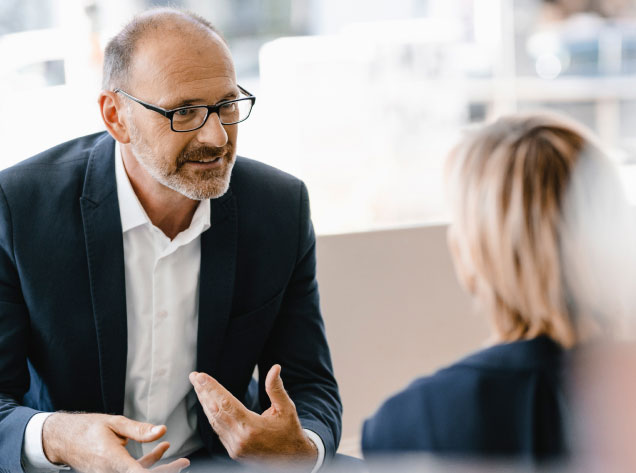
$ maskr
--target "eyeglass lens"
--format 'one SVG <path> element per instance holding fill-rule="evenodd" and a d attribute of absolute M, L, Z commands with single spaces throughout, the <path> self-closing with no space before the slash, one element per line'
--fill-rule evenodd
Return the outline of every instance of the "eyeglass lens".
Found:
<path fill-rule="evenodd" d="M 208 111 L 206 107 L 198 107 L 192 108 L 182 109 L 175 112 L 172 118 L 173 128 L 178 131 L 187 131 L 195 129 L 201 126 L 206 119 Z M 250 100 L 242 100 L 235 102 L 225 104 L 220 107 L 218 112 L 221 124 L 231 124 L 239 122 L 245 119 L 249 116 L 252 104 Z"/>

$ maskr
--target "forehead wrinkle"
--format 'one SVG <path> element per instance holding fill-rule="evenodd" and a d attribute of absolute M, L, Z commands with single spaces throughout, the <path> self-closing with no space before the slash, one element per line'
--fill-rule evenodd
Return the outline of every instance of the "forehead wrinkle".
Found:
<path fill-rule="evenodd" d="M 234 66 L 229 51 L 219 48 L 214 47 L 193 49 L 188 45 L 162 43 L 149 44 L 145 47 L 141 46 L 135 55 L 135 64 L 147 66 L 143 69 L 149 69 L 153 67 L 158 67 L 162 69 L 178 68 L 188 68 L 202 66 L 214 68 L 233 70 Z"/>
<path fill-rule="evenodd" d="M 194 65 L 185 61 L 175 63 L 167 64 L 159 68 L 156 75 L 169 81 L 173 80 L 178 83 L 190 81 L 204 80 L 225 77 L 234 79 L 235 76 L 232 68 L 215 65 L 204 65 L 202 64 Z"/>
<path fill-rule="evenodd" d="M 132 81 L 141 83 L 146 88 L 155 86 L 170 90 L 190 84 L 202 83 L 200 87 L 209 91 L 216 88 L 213 84 L 221 80 L 236 84 L 234 66 L 228 49 L 217 41 L 210 41 L 210 37 L 202 38 L 197 34 L 198 41 L 192 41 L 187 44 L 183 44 L 184 37 L 174 41 L 164 37 L 161 41 L 153 42 L 151 37 L 146 37 L 136 53 L 133 69 Z"/>
<path fill-rule="evenodd" d="M 210 100 L 215 100 L 237 89 L 235 77 L 232 71 L 213 69 L 204 66 L 200 66 L 195 73 L 192 68 L 181 70 L 173 70 L 157 75 L 153 85 L 157 88 L 167 92 L 161 95 L 167 100 L 171 98 L 187 99 L 198 98 Z"/>

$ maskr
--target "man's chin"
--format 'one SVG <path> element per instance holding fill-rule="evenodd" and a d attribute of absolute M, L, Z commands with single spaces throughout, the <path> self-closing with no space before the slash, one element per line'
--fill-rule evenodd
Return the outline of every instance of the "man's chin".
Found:
<path fill-rule="evenodd" d="M 188 198 L 194 200 L 216 199 L 221 197 L 226 194 L 229 188 L 229 180 L 228 182 L 220 183 L 210 186 L 183 186 L 173 187 L 173 189 Z"/>
<path fill-rule="evenodd" d="M 191 199 L 196 200 L 216 199 L 221 197 L 226 194 L 229 188 L 230 180 L 230 176 L 222 177 L 215 176 L 207 179 L 198 180 L 198 182 L 181 182 L 173 186 L 169 186 L 174 190 Z"/>
<path fill-rule="evenodd" d="M 205 199 L 216 199 L 221 197 L 225 195 L 229 189 L 229 178 L 227 181 L 216 187 L 205 194 L 202 200 Z"/>
<path fill-rule="evenodd" d="M 195 171 L 182 167 L 180 172 L 163 182 L 164 185 L 192 200 L 202 200 L 219 198 L 226 194 L 229 188 L 234 162 L 226 164 L 223 169 L 212 169 L 201 171 Z"/>

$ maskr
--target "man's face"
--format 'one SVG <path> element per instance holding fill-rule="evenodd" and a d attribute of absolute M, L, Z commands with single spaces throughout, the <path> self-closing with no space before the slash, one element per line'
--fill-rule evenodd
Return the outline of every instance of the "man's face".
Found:
<path fill-rule="evenodd" d="M 235 148 L 237 136 L 237 125 L 222 126 L 217 115 L 212 113 L 203 127 L 195 131 L 178 133 L 171 130 L 170 120 L 126 98 L 127 120 L 133 154 L 146 172 L 163 185 L 191 199 L 198 200 L 220 197 L 227 191 L 235 158 Z M 162 32 L 160 36 L 150 34 L 139 42 L 136 49 L 127 92 L 149 103 L 167 109 L 188 105 L 209 105 L 238 97 L 239 92 L 236 82 L 232 60 L 227 49 L 218 37 L 209 33 L 197 31 Z"/>

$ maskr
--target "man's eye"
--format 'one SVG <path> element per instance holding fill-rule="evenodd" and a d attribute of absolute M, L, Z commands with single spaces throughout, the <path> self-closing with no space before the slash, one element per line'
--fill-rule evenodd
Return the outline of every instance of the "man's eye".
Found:
<path fill-rule="evenodd" d="M 193 113 L 193 110 L 191 109 L 183 109 L 176 111 L 176 114 L 181 116 L 183 117 Z"/>

